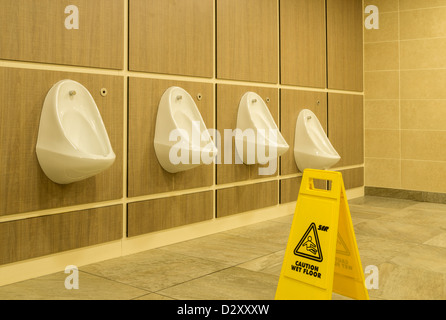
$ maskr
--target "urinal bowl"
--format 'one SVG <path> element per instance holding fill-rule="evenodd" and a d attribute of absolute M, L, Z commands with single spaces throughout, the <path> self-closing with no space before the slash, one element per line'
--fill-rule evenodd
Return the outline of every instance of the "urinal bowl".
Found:
<path fill-rule="evenodd" d="M 261 138 L 260 137 L 260 141 L 264 141 L 264 143 L 260 143 L 257 141 L 242 135 L 236 136 L 235 140 L 236 152 L 238 159 L 242 161 L 245 165 L 260 164 L 265 164 L 272 160 L 276 159 L 285 153 L 289 149 L 289 145 L 283 141 L 278 141 L 279 137 L 275 139 Z M 251 135 L 257 137 L 263 134 L 258 132 Z M 277 133 L 275 135 L 279 136 Z"/>
<path fill-rule="evenodd" d="M 239 104 L 237 119 L 237 130 L 235 140 L 235 145 L 238 158 L 248 165 L 259 163 L 264 164 L 284 154 L 290 148 L 280 132 L 264 100 L 257 94 L 253 92 L 246 92 L 243 96 Z"/>
<path fill-rule="evenodd" d="M 116 157 L 111 146 L 104 124 L 93 98 L 86 88 L 79 83 L 72 80 L 62 80 L 55 84 L 47 94 L 42 111 L 36 148 L 37 158 L 42 169 L 49 179 L 58 184 L 66 184 L 86 179 L 95 175 L 109 168 L 114 162 Z"/>
<path fill-rule="evenodd" d="M 50 179 L 59 184 L 66 184 L 83 180 L 96 175 L 108 168 L 115 162 L 115 155 L 111 154 L 105 157 L 99 157 L 95 158 L 89 157 L 84 158 L 79 156 L 68 155 L 45 149 L 39 148 L 37 152 L 39 163 L 43 164 L 42 169 L 44 172 Z"/>
<path fill-rule="evenodd" d="M 188 92 L 181 88 L 174 86 L 165 91 L 159 103 L 155 129 L 154 147 L 157 158 L 163 169 L 170 173 L 175 173 L 192 169 L 204 164 L 210 164 L 216 156 L 218 151 L 206 127 L 202 117 L 193 99 Z M 209 162 L 202 162 L 205 158 Z"/>
<path fill-rule="evenodd" d="M 340 160 L 340 156 L 338 155 L 323 154 L 309 153 L 302 152 L 295 150 L 294 154 L 299 171 L 302 172 L 306 169 L 309 168 L 321 170 L 326 170 L 330 168 L 334 165 Z"/>
<path fill-rule="evenodd" d="M 296 124 L 294 153 L 295 161 L 299 171 L 303 172 L 307 168 L 323 170 L 328 169 L 337 163 L 341 158 L 330 142 L 325 132 L 315 114 L 311 110 L 305 109 L 300 112 Z"/>
<path fill-rule="evenodd" d="M 214 159 L 218 152 L 215 146 L 204 146 L 196 147 L 189 144 L 186 144 L 181 147 L 180 145 L 171 144 L 155 143 L 155 151 L 159 162 L 163 169 L 170 173 L 176 173 L 189 170 L 197 167 L 203 165 L 202 158 L 205 157 L 210 159 Z M 187 155 L 187 160 L 179 155 L 173 157 L 172 154 L 174 152 L 179 152 L 183 153 Z M 176 157 L 180 158 L 184 161 L 175 162 L 168 160 Z M 161 159 L 169 159 L 166 161 Z M 213 144 L 211 141 L 209 144 Z"/>

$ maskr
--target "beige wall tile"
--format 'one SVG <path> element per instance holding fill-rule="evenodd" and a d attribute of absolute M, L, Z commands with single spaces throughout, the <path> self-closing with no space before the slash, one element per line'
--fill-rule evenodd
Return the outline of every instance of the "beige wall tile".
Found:
<path fill-rule="evenodd" d="M 399 119 L 400 115 L 399 108 L 399 100 L 370 100 L 365 102 L 365 129 L 399 129 Z"/>
<path fill-rule="evenodd" d="M 400 12 L 400 40 L 442 37 L 446 36 L 446 7 L 441 7 L 439 8 L 426 9 L 420 10 L 404 11 Z"/>
<path fill-rule="evenodd" d="M 367 71 L 394 70 L 397 70 L 399 67 L 399 41 L 393 41 L 391 42 L 367 43 L 364 46 L 364 70 Z"/>
<path fill-rule="evenodd" d="M 399 71 L 374 71 L 372 72 L 365 72 L 365 100 L 376 99 L 399 99 Z"/>
<path fill-rule="evenodd" d="M 401 100 L 401 129 L 437 130 L 446 130 L 446 100 Z"/>
<path fill-rule="evenodd" d="M 446 69 L 440 70 L 425 70 L 405 71 L 401 71 L 401 75 L 400 79 L 401 83 L 401 99 L 446 99 Z"/>
<path fill-rule="evenodd" d="M 429 8 L 442 6 L 446 6 L 446 0 L 399 0 L 399 4 L 400 10 L 407 10 L 423 8 Z"/>
<path fill-rule="evenodd" d="M 423 161 L 411 160 L 402 160 L 401 166 L 402 170 L 402 188 L 409 190 L 418 190 L 432 192 L 437 192 L 446 193 L 446 162 Z"/>
<path fill-rule="evenodd" d="M 366 7 L 369 5 L 374 5 L 378 7 L 380 13 L 389 12 L 393 12 L 398 11 L 398 0 L 364 0 L 364 7 Z"/>
<path fill-rule="evenodd" d="M 373 30 L 364 29 L 364 39 L 365 43 L 372 42 L 393 41 L 398 40 L 398 12 L 394 12 L 390 13 L 380 13 L 379 29 L 371 29 Z"/>
<path fill-rule="evenodd" d="M 400 43 L 401 51 L 400 61 L 402 70 L 407 69 L 425 69 L 446 68 L 446 59 L 444 59 L 444 52 L 446 52 L 446 38 L 435 38 L 433 39 L 426 39 L 403 41 Z"/>
<path fill-rule="evenodd" d="M 433 161 L 446 161 L 446 148 L 443 147 L 446 145 L 446 131 L 424 131 L 416 130 L 418 131 L 403 130 L 401 133 L 402 159 L 430 160 Z"/>
<path fill-rule="evenodd" d="M 366 186 L 372 186 L 438 192 L 446 192 L 446 152 L 444 147 L 446 142 L 446 60 L 443 55 L 446 50 L 446 0 L 420 0 L 378 1 L 364 0 L 364 6 L 371 4 L 378 6 L 380 10 L 380 30 L 365 30 L 364 64 L 365 68 L 365 148 Z"/>
<path fill-rule="evenodd" d="M 397 188 L 401 188 L 401 161 L 398 159 L 389 159 L 369 158 L 365 158 L 365 185 L 374 187 Z"/>
<path fill-rule="evenodd" d="M 365 132 L 365 157 L 382 158 L 400 158 L 401 154 L 400 131 L 398 130 L 378 130 L 367 129 Z"/>

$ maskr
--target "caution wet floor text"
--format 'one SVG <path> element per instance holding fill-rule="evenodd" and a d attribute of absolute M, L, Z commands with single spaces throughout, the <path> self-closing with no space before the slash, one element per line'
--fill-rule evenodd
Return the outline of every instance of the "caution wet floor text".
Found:
<path fill-rule="evenodd" d="M 281 300 L 310 299 L 331 299 L 333 292 L 356 299 L 369 299 L 354 232 L 342 177 L 342 173 L 307 169 L 303 174 L 301 186 L 288 242 L 276 294 L 276 299 Z M 329 190 L 322 190 L 314 187 L 314 180 L 325 180 L 329 186 Z"/>

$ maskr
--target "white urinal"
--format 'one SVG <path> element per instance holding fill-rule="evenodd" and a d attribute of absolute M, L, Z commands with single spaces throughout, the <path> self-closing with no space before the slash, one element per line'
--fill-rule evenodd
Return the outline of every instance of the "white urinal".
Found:
<path fill-rule="evenodd" d="M 42 169 L 49 179 L 58 184 L 66 184 L 78 181 L 94 176 L 111 166 L 114 162 L 116 157 L 111 146 L 107 132 L 95 102 L 89 91 L 79 83 L 72 80 L 62 80 L 55 84 L 48 93 L 45 99 L 41 115 L 36 150 L 38 160 Z"/>
<path fill-rule="evenodd" d="M 154 144 L 156 155 L 161 166 L 168 172 L 173 173 L 188 170 L 203 164 L 211 164 L 218 153 L 217 149 L 206 127 L 202 117 L 193 99 L 188 92 L 181 88 L 173 86 L 166 90 L 161 99 L 159 104 L 156 122 Z"/>
<path fill-rule="evenodd" d="M 341 159 L 339 155 L 332 145 L 315 114 L 311 110 L 305 109 L 300 112 L 296 125 L 294 153 L 296 164 L 301 172 L 308 168 L 321 170 L 325 170 L 333 166 Z"/>
<path fill-rule="evenodd" d="M 235 134 L 235 142 L 237 154 L 240 160 L 244 163 L 248 165 L 259 163 L 264 164 L 284 154 L 290 148 L 280 132 L 264 100 L 257 94 L 253 92 L 246 92 L 243 96 L 239 104 L 237 120 L 237 129 L 241 130 Z"/>

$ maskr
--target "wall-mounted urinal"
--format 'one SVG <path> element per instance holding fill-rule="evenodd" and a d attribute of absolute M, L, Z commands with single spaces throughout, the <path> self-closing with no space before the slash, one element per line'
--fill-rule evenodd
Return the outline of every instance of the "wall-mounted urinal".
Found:
<path fill-rule="evenodd" d="M 72 80 L 62 80 L 55 84 L 48 93 L 45 99 L 41 115 L 36 150 L 38 160 L 42 169 L 49 179 L 58 184 L 66 184 L 86 179 L 99 173 L 111 166 L 114 162 L 116 157 L 111 146 L 107 132 L 96 104 L 89 91 L 81 84 Z"/>
<path fill-rule="evenodd" d="M 165 91 L 159 103 L 155 131 L 154 145 L 156 155 L 161 166 L 167 171 L 171 173 L 175 173 L 191 169 L 203 164 L 210 164 L 216 156 L 218 151 L 213 142 L 195 102 L 189 93 L 182 88 L 174 86 Z M 209 159 L 204 162 L 203 159 Z"/>
<path fill-rule="evenodd" d="M 305 109 L 300 112 L 297 122 L 296 121 L 294 155 L 296 163 L 301 172 L 308 168 L 321 170 L 325 170 L 333 166 L 341 159 L 339 155 L 332 145 L 315 114 L 311 110 Z"/>
<path fill-rule="evenodd" d="M 264 100 L 257 94 L 253 92 L 246 92 L 243 96 L 239 104 L 237 120 L 237 129 L 241 130 L 235 135 L 235 142 L 237 154 L 240 160 L 244 163 L 248 165 L 259 163 L 264 164 L 284 154 L 290 148 L 280 132 Z"/>

